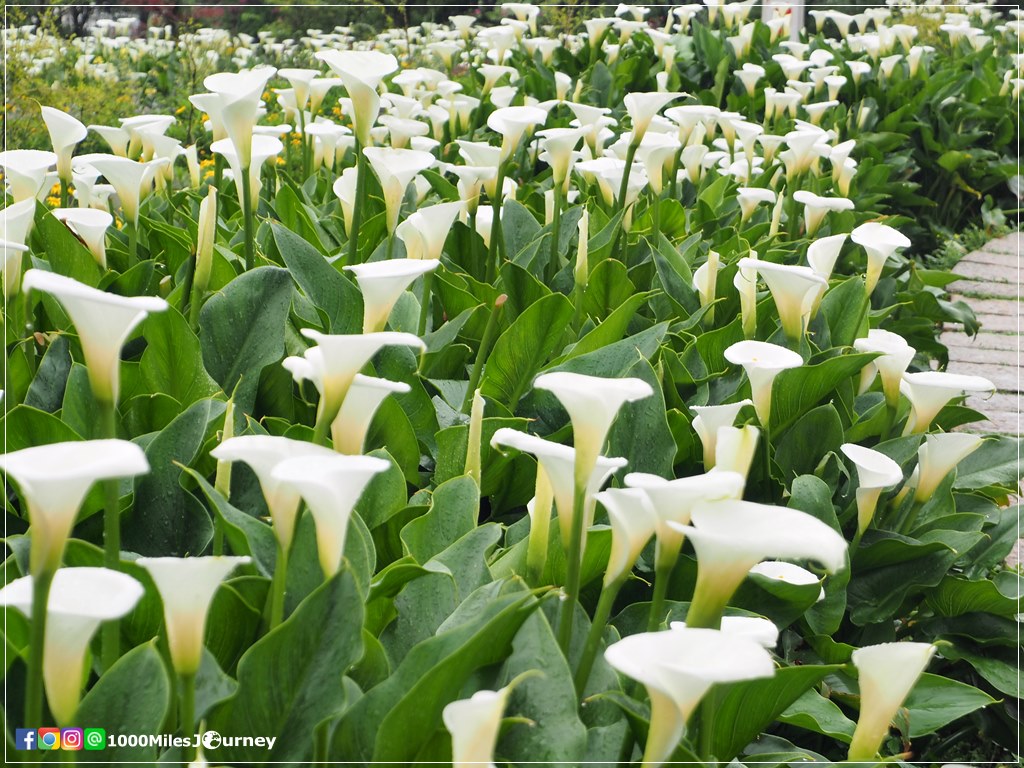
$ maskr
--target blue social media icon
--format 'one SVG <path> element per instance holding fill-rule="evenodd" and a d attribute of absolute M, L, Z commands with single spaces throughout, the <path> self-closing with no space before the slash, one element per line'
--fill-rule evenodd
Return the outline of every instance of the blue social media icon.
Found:
<path fill-rule="evenodd" d="M 34 729 L 16 729 L 15 748 L 18 750 L 33 750 L 37 747 L 35 743 L 36 737 L 36 733 Z"/>

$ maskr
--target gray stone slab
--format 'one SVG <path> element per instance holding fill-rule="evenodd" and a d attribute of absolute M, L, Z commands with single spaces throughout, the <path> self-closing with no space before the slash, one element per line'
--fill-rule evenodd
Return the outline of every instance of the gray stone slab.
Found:
<path fill-rule="evenodd" d="M 962 347 L 982 349 L 1020 351 L 1024 342 L 1024 338 L 1016 335 L 981 332 L 972 338 L 960 330 L 948 330 L 940 335 L 940 342 L 952 350 L 955 347 Z"/>
<path fill-rule="evenodd" d="M 1018 367 L 1018 353 L 1016 349 L 994 349 L 975 346 L 958 346 L 949 348 L 950 367 L 954 367 L 954 363 L 979 364 L 985 364 L 1010 367 L 1014 369 Z"/>
<path fill-rule="evenodd" d="M 975 422 L 964 427 L 966 431 L 989 434 L 994 433 L 1010 435 L 1020 435 L 1020 421 L 1017 413 L 997 412 L 987 412 L 988 420 Z"/>
<path fill-rule="evenodd" d="M 974 298 L 986 298 L 993 297 L 1013 301 L 1020 301 L 1024 296 L 1024 291 L 1019 283 L 973 279 L 962 279 L 950 284 L 948 290 L 965 298 L 970 304 Z"/>
<path fill-rule="evenodd" d="M 969 298 L 955 295 L 951 298 L 963 300 L 971 306 L 975 313 L 979 315 L 983 314 L 1002 315 L 1015 317 L 1019 315 L 1023 314 L 1021 302 L 1010 299 L 980 298 Z"/>
<path fill-rule="evenodd" d="M 992 240 L 984 246 L 984 250 L 991 252 L 1018 254 L 1024 252 L 1024 248 L 1022 248 L 1022 236 L 1020 232 L 1017 232 Z"/>
<path fill-rule="evenodd" d="M 999 315 L 978 313 L 977 318 L 981 326 L 984 331 L 1002 333 L 1017 334 L 1021 330 L 1018 316 Z"/>
<path fill-rule="evenodd" d="M 1008 392 L 1021 392 L 1020 370 L 1018 366 L 1014 365 L 1007 366 L 1003 365 L 970 362 L 956 366 L 951 360 L 948 370 L 957 373 L 980 376 L 990 380 L 1000 390 Z"/>
<path fill-rule="evenodd" d="M 996 412 L 1020 413 L 1023 400 L 1020 393 L 1013 393 L 1000 391 L 987 397 L 980 395 L 971 395 L 965 399 L 968 406 L 983 413 Z"/>
<path fill-rule="evenodd" d="M 955 266 L 953 272 L 967 279 L 988 282 L 1004 282 L 1017 285 L 1020 278 L 1019 271 L 1016 266 L 1011 264 L 995 265 L 986 263 L 963 260 Z"/>

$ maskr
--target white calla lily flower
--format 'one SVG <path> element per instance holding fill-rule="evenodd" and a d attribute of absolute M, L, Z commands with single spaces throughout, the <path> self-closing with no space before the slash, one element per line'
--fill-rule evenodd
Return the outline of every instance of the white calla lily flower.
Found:
<path fill-rule="evenodd" d="M 331 70 L 340 77 L 352 103 L 352 114 L 356 136 L 362 148 L 370 146 L 370 131 L 377 119 L 380 108 L 380 97 L 378 91 L 383 78 L 399 69 L 398 60 L 392 55 L 376 51 L 334 50 L 322 50 L 315 53 L 316 57 L 328 65 Z"/>
<path fill-rule="evenodd" d="M 743 258 L 737 263 L 740 269 L 754 269 L 768 286 L 776 306 L 782 328 L 787 337 L 797 342 L 805 332 L 816 302 L 827 288 L 827 281 L 809 267 L 778 264 L 758 259 Z"/>
<path fill-rule="evenodd" d="M 30 572 L 35 575 L 56 571 L 60 566 L 64 550 L 80 507 L 93 484 L 102 480 L 131 477 L 149 472 L 149 465 L 142 449 L 132 442 L 111 439 L 54 443 L 24 449 L 0 455 L 0 469 L 17 482 L 27 513 L 30 525 Z"/>
<path fill-rule="evenodd" d="M 125 220 L 133 226 L 137 226 L 141 202 L 152 188 L 156 173 L 163 164 L 163 160 L 141 162 L 113 155 L 89 155 L 87 164 L 103 175 L 110 184 L 115 188 Z"/>
<path fill-rule="evenodd" d="M 7 150 L 0 153 L 0 166 L 3 170 L 6 184 L 14 203 L 35 199 L 42 189 L 48 172 L 58 161 L 57 155 L 53 152 L 38 150 Z"/>
<path fill-rule="evenodd" d="M 686 95 L 679 92 L 630 92 L 624 96 L 623 103 L 631 119 L 632 133 L 631 143 L 639 145 L 656 115 L 669 103 Z"/>
<path fill-rule="evenodd" d="M 408 259 L 429 260 L 440 260 L 445 243 L 455 220 L 468 206 L 462 201 L 437 204 L 418 209 L 396 228 L 396 236 L 404 242 Z"/>
<path fill-rule="evenodd" d="M 748 220 L 754 213 L 758 205 L 765 203 L 774 205 L 777 199 L 776 193 L 770 189 L 755 187 L 737 189 L 737 198 L 741 211 L 741 222 Z"/>
<path fill-rule="evenodd" d="M 945 477 L 964 459 L 980 447 L 983 441 L 981 436 L 964 433 L 940 433 L 926 435 L 924 441 L 918 450 L 918 464 L 908 482 L 908 486 L 915 486 L 915 501 L 922 503 L 932 496 Z"/>
<path fill-rule="evenodd" d="M 742 476 L 746 480 L 755 455 L 757 445 L 760 435 L 760 430 L 752 425 L 746 425 L 742 427 L 722 426 L 717 429 L 716 465 L 711 472 L 734 472 Z"/>
<path fill-rule="evenodd" d="M 901 482 L 903 478 L 902 471 L 897 463 L 887 456 L 878 451 L 847 442 L 840 447 L 841 451 L 857 467 L 857 482 L 856 499 L 858 514 L 858 533 L 863 533 L 869 525 L 874 515 L 881 492 Z"/>
<path fill-rule="evenodd" d="M 840 197 L 828 197 L 820 196 L 806 190 L 800 190 L 794 193 L 794 199 L 804 205 L 804 214 L 807 236 L 813 236 L 820 226 L 829 212 L 854 210 L 855 206 L 851 199 Z"/>
<path fill-rule="evenodd" d="M 805 559 L 817 561 L 831 574 L 843 569 L 847 561 L 847 542 L 842 536 L 825 523 L 799 510 L 745 501 L 725 500 L 698 504 L 691 513 L 692 525 L 667 524 L 689 538 L 697 554 L 698 575 L 688 620 L 694 626 L 717 625 L 729 600 L 754 566 L 766 559 Z"/>
<path fill-rule="evenodd" d="M 910 400 L 912 410 L 903 434 L 920 433 L 926 432 L 934 419 L 948 402 L 966 393 L 991 393 L 995 391 L 995 385 L 984 377 L 936 371 L 925 371 L 904 374 L 901 390 Z"/>
<path fill-rule="evenodd" d="M 739 412 L 744 406 L 753 404 L 752 400 L 744 399 L 735 403 L 707 406 L 691 406 L 690 410 L 695 414 L 691 424 L 702 442 L 704 467 L 706 472 L 716 467 L 717 453 L 717 440 L 719 428 L 725 426 L 732 427 Z"/>
<path fill-rule="evenodd" d="M 716 300 L 717 278 L 720 262 L 719 254 L 713 250 L 709 250 L 707 258 L 703 264 L 693 273 L 693 286 L 697 291 L 701 307 L 707 307 Z M 713 322 L 714 314 L 714 306 L 707 310 L 706 315 L 708 322 Z"/>
<path fill-rule="evenodd" d="M 401 207 L 408 186 L 418 174 L 434 165 L 436 160 L 430 153 L 417 150 L 374 147 L 367 147 L 362 151 L 381 184 L 385 200 L 387 227 L 389 234 L 393 234 L 397 226 Z"/>
<path fill-rule="evenodd" d="M 859 226 L 852 231 L 850 235 L 851 240 L 864 248 L 867 254 L 866 286 L 869 296 L 877 284 L 885 264 L 897 249 L 909 247 L 912 241 L 893 227 L 875 222 L 869 222 Z"/>
<path fill-rule="evenodd" d="M 770 417 L 772 385 L 778 374 L 785 370 L 803 365 L 803 359 L 796 352 L 774 344 L 751 340 L 745 340 L 734 344 L 725 350 L 725 357 L 728 362 L 742 366 L 749 380 L 754 406 L 762 426 L 767 425 Z"/>
<path fill-rule="evenodd" d="M 860 694 L 860 713 L 849 751 L 849 761 L 875 761 L 878 750 L 888 733 L 890 724 L 937 649 L 932 644 L 909 642 L 895 642 L 864 647 L 853 651 L 852 661 L 857 669 Z"/>
<path fill-rule="evenodd" d="M 281 483 L 299 493 L 305 501 L 314 519 L 319 560 L 324 576 L 329 578 L 339 571 L 342 565 L 348 526 L 356 505 L 366 487 L 376 474 L 386 471 L 391 466 L 388 461 L 374 457 L 335 454 L 328 456 L 303 456 L 283 461 L 274 468 L 273 475 Z"/>
<path fill-rule="evenodd" d="M 0 246 L 3 250 L 2 270 L 3 274 L 3 298 L 8 300 L 16 295 L 20 289 L 23 254 L 29 250 L 27 246 L 19 243 L 0 240 Z M 35 199 L 28 201 L 35 207 Z"/>
<path fill-rule="evenodd" d="M 332 190 L 340 202 L 346 234 L 351 232 L 356 201 L 356 197 L 358 170 L 354 165 L 345 169 L 332 186 Z"/>
<path fill-rule="evenodd" d="M 774 666 L 771 657 L 761 645 L 745 636 L 711 629 L 685 627 L 661 632 L 647 632 L 628 636 L 608 647 L 604 657 L 613 668 L 644 685 L 651 700 L 650 726 L 642 763 L 642 768 L 657 768 L 669 758 L 685 731 L 686 723 L 712 685 L 773 676 Z"/>
<path fill-rule="evenodd" d="M 815 584 L 821 585 L 822 578 L 810 571 L 795 564 L 783 561 L 772 561 L 768 560 L 757 564 L 748 572 L 768 579 L 800 586 Z M 820 587 L 817 603 L 825 598 L 824 587 Z M 723 622 L 729 618 L 723 616 Z"/>
<path fill-rule="evenodd" d="M 569 416 L 572 424 L 576 461 L 575 473 L 577 480 L 585 481 L 593 471 L 611 426 L 621 408 L 625 403 L 637 401 L 653 395 L 654 391 L 647 382 L 636 378 L 607 378 L 569 372 L 554 372 L 540 375 L 533 382 L 534 388 L 549 391 L 556 396 Z"/>
<path fill-rule="evenodd" d="M 201 557 L 169 557 L 139 558 L 135 563 L 147 570 L 161 597 L 172 665 L 178 675 L 193 676 L 198 672 L 201 662 L 207 615 L 219 586 L 235 568 L 250 562 L 250 557 L 205 556 Z"/>
<path fill-rule="evenodd" d="M 723 616 L 720 631 L 725 634 L 736 635 L 750 639 L 767 650 L 773 649 L 778 643 L 779 629 L 773 622 L 766 618 L 749 616 Z M 681 630 L 686 629 L 686 623 L 682 621 L 674 621 L 670 623 L 670 630 Z"/>
<path fill-rule="evenodd" d="M 654 534 L 658 524 L 658 515 L 651 503 L 647 494 L 638 489 L 626 489 L 612 488 L 595 495 L 595 499 L 605 508 L 611 525 L 612 535 L 611 550 L 603 581 L 605 589 L 629 573 L 646 544 Z"/>
<path fill-rule="evenodd" d="M 807 261 L 809 266 L 817 274 L 827 281 L 831 276 L 842 248 L 848 236 L 844 234 L 838 234 L 816 239 L 807 249 Z"/>
<path fill-rule="evenodd" d="M 487 123 L 489 128 L 502 136 L 502 143 L 500 153 L 500 162 L 504 163 L 514 154 L 524 136 L 535 127 L 546 122 L 548 114 L 544 109 L 532 106 L 505 106 L 497 109 L 488 116 Z"/>
<path fill-rule="evenodd" d="M 46 125 L 57 160 L 56 165 L 58 175 L 65 184 L 70 184 L 72 180 L 71 160 L 75 147 L 86 138 L 88 131 L 85 125 L 73 116 L 53 107 L 41 106 L 42 117 Z"/>
<path fill-rule="evenodd" d="M 363 297 L 364 312 L 363 329 L 364 334 L 382 331 L 386 325 L 392 309 L 399 298 L 417 278 L 436 269 L 441 263 L 435 259 L 413 259 L 407 258 L 382 261 L 347 266 L 343 268 L 353 273 Z"/>
<path fill-rule="evenodd" d="M 34 197 L 13 204 L 0 210 L 0 241 L 18 245 L 25 245 L 33 226 L 36 209 L 36 202 Z"/>
<path fill-rule="evenodd" d="M 446 728 L 452 736 L 452 768 L 468 768 L 472 766 L 493 766 L 493 755 L 510 689 L 506 687 L 498 691 L 477 691 L 468 699 L 454 701 L 446 705 L 442 712 L 442 719 Z"/>
<path fill-rule="evenodd" d="M 404 394 L 411 391 L 411 387 L 405 383 L 357 374 L 336 417 L 332 423 L 332 440 L 335 451 L 345 454 L 356 455 L 363 453 L 365 440 L 375 414 L 386 398 L 392 394 Z"/>
<path fill-rule="evenodd" d="M 287 553 L 291 546 L 295 531 L 300 500 L 300 494 L 290 486 L 283 483 L 273 474 L 279 464 L 287 460 L 303 456 L 333 455 L 329 449 L 306 442 L 280 436 L 264 435 L 244 435 L 229 438 L 211 451 L 210 455 L 219 461 L 235 462 L 240 461 L 248 465 L 257 478 L 271 517 L 272 527 L 283 552 Z"/>
<path fill-rule="evenodd" d="M 84 243 L 101 268 L 105 270 L 107 266 L 105 242 L 106 233 L 114 220 L 112 215 L 107 212 L 89 208 L 59 208 L 51 211 L 54 217 L 66 224 Z"/>
<path fill-rule="evenodd" d="M 121 618 L 132 610 L 144 593 L 142 585 L 130 576 L 110 569 L 94 567 L 61 568 L 54 576 L 48 598 L 43 654 L 43 676 L 48 706 L 59 726 L 72 725 L 79 705 L 87 651 L 93 636 L 102 622 Z M 0 590 L 0 605 L 14 607 L 32 620 L 33 576 L 26 576 L 13 581 Z"/>
<path fill-rule="evenodd" d="M 114 404 L 118 402 L 120 379 L 120 350 L 137 325 L 152 312 L 164 311 L 168 305 L 163 299 L 148 296 L 124 297 L 98 290 L 71 278 L 37 269 L 31 269 L 24 275 L 23 291 L 38 290 L 48 293 L 59 301 L 75 325 L 83 351 L 92 389 L 97 399 Z"/>
<path fill-rule="evenodd" d="M 866 338 L 855 339 L 853 346 L 859 352 L 881 354 L 866 366 L 867 375 L 862 383 L 865 390 L 870 385 L 876 374 L 881 376 L 884 395 L 887 402 L 892 409 L 898 404 L 903 377 L 916 352 L 901 335 L 878 329 L 871 329 Z"/>
<path fill-rule="evenodd" d="M 229 140 L 233 146 L 242 172 L 249 169 L 253 159 L 253 130 L 258 119 L 260 101 L 267 83 L 277 70 L 273 67 L 263 66 L 251 70 L 237 73 L 216 73 L 205 78 L 203 87 L 220 97 L 216 107 L 212 101 L 208 106 L 208 114 L 216 112 Z"/>
<path fill-rule="evenodd" d="M 641 491 L 648 499 L 657 516 L 655 563 L 657 569 L 670 569 L 677 559 L 685 538 L 670 523 L 686 525 L 690 523 L 692 510 L 701 503 L 726 499 L 737 499 L 742 497 L 745 483 L 742 476 L 733 472 L 718 471 L 701 475 L 670 480 L 648 473 L 629 473 L 624 479 L 626 486 Z"/>

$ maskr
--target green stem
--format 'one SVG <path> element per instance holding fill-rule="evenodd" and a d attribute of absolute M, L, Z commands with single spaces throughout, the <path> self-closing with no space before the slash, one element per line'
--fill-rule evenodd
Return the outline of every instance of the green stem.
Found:
<path fill-rule="evenodd" d="M 461 408 L 462 412 L 468 414 L 471 406 L 474 392 L 478 388 L 484 365 L 496 338 L 498 329 L 498 320 L 501 309 L 507 299 L 506 295 L 502 294 L 495 301 L 484 332 L 478 352 L 470 377 L 466 394 Z"/>
<path fill-rule="evenodd" d="M 222 189 L 223 167 L 224 160 L 222 155 L 215 153 L 214 156 L 214 175 L 213 184 L 218 190 Z"/>
<path fill-rule="evenodd" d="M 195 718 L 195 674 L 180 674 L 180 689 L 181 693 L 179 726 L 183 737 L 190 739 L 193 733 L 193 726 Z M 190 762 L 195 758 L 195 748 L 190 741 L 184 749 L 184 760 Z"/>
<path fill-rule="evenodd" d="M 422 293 L 419 320 L 418 323 L 418 336 L 423 337 L 427 330 L 428 320 L 430 316 L 430 304 L 432 292 L 433 272 L 426 272 L 423 277 Z"/>
<path fill-rule="evenodd" d="M 69 194 L 69 186 L 67 180 L 61 177 L 60 182 L 60 195 L 61 207 L 64 208 L 68 207 L 70 199 Z"/>
<path fill-rule="evenodd" d="M 385 260 L 391 260 L 393 256 L 394 244 L 395 237 L 393 233 L 389 233 L 387 236 L 386 243 Z"/>
<path fill-rule="evenodd" d="M 559 255 L 558 250 L 560 235 L 562 207 L 564 195 L 562 193 L 561 184 L 556 183 L 554 187 L 553 194 L 554 199 L 553 204 L 552 234 L 547 275 L 549 281 L 553 280 L 558 271 L 558 265 Z"/>
<path fill-rule="evenodd" d="M 502 236 L 500 216 L 502 200 L 503 185 L 505 176 L 504 171 L 504 163 L 499 164 L 494 194 L 491 201 L 492 217 L 489 248 L 489 256 L 486 275 L 486 282 L 493 284 L 496 278 L 500 261 L 501 241 Z"/>
<path fill-rule="evenodd" d="M 30 634 L 28 668 L 26 687 L 24 721 L 26 725 L 36 728 L 43 726 L 43 659 L 48 598 L 54 574 L 48 570 L 33 576 L 32 610 L 30 624 Z"/>
<path fill-rule="evenodd" d="M 653 236 L 656 244 L 659 240 L 659 235 L 661 231 L 660 226 L 660 197 L 658 196 L 652 195 L 652 210 Z"/>
<path fill-rule="evenodd" d="M 921 510 L 924 505 L 923 503 L 915 500 L 912 504 L 908 513 L 902 524 L 900 525 L 899 532 L 904 535 L 909 536 L 914 529 Z"/>
<path fill-rule="evenodd" d="M 245 245 L 245 265 L 246 271 L 250 271 L 254 268 L 255 256 L 255 239 L 254 216 L 251 186 L 249 182 L 249 169 L 243 169 L 242 174 L 243 217 Z"/>
<path fill-rule="evenodd" d="M 579 590 L 584 510 L 586 487 L 586 480 L 577 477 L 575 482 L 573 512 L 568 555 L 567 556 L 567 575 L 562 600 L 558 631 L 559 645 L 567 659 L 572 638 L 574 609 Z"/>
<path fill-rule="evenodd" d="M 355 204 L 352 219 L 351 230 L 349 234 L 348 253 L 347 258 L 348 264 L 353 265 L 357 263 L 357 246 L 362 217 L 363 199 L 366 187 L 365 178 L 367 171 L 367 163 L 358 139 L 355 144 L 357 175 L 355 197 Z"/>
<path fill-rule="evenodd" d="M 138 255 L 138 229 L 137 224 L 126 222 L 125 226 L 128 233 L 128 260 L 127 265 L 129 269 L 137 263 Z"/>
<path fill-rule="evenodd" d="M 648 622 L 647 632 L 652 632 L 657 630 L 662 621 L 666 597 L 669 583 L 674 564 L 674 559 L 672 563 L 656 566 L 655 573 L 654 587 Z"/>
<path fill-rule="evenodd" d="M 269 629 L 273 629 L 280 624 L 283 619 L 287 576 L 288 553 L 278 541 L 277 548 L 277 557 L 270 590 Z"/>
<path fill-rule="evenodd" d="M 628 145 L 625 160 L 625 164 L 617 199 L 618 203 L 618 208 L 624 210 L 629 178 L 635 154 L 640 143 L 634 140 Z"/>
<path fill-rule="evenodd" d="M 616 598 L 626 579 L 626 574 L 617 578 L 609 584 L 603 586 L 602 590 L 575 677 L 575 684 L 577 695 L 582 698 L 599 648 L 604 629 L 608 622 Z"/>
<path fill-rule="evenodd" d="M 329 722 L 326 721 L 316 726 L 314 730 L 314 738 L 313 765 L 328 763 L 329 729 Z"/>
<path fill-rule="evenodd" d="M 712 740 L 714 729 L 716 711 L 720 704 L 716 691 L 713 687 L 705 696 L 699 706 L 698 749 L 698 754 L 701 760 L 707 765 L 711 763 L 712 753 Z"/>
<path fill-rule="evenodd" d="M 322 446 L 327 446 L 327 436 L 331 421 L 322 411 L 318 411 L 318 417 L 315 424 L 314 430 L 313 443 Z"/>
<path fill-rule="evenodd" d="M 102 482 L 105 506 L 104 515 L 104 562 L 106 569 L 119 570 L 120 554 L 120 517 L 118 480 L 110 479 Z M 104 670 L 109 669 L 117 660 L 120 654 L 120 644 L 119 625 L 117 619 L 103 623 L 101 638 L 101 663 Z M 102 437 L 106 439 L 113 439 L 117 437 L 116 408 L 112 402 L 100 399 L 98 403 L 100 424 Z"/>

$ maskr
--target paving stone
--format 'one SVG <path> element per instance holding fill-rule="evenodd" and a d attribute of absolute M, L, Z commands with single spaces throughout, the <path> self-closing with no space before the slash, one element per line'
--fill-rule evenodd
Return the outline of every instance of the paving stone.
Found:
<path fill-rule="evenodd" d="M 1011 334 L 1018 334 L 1021 330 L 1018 316 L 999 315 L 978 313 L 976 317 L 984 331 Z"/>
<path fill-rule="evenodd" d="M 1018 366 L 1018 353 L 1016 349 L 994 349 L 977 346 L 958 346 L 949 348 L 950 367 L 955 363 L 984 364 L 1008 367 L 1015 370 Z"/>
<path fill-rule="evenodd" d="M 968 406 L 983 413 L 996 412 L 1010 412 L 1015 414 L 1019 411 L 1022 401 L 1022 397 L 1020 393 L 998 391 L 988 397 L 978 394 L 967 396 L 966 401 Z"/>
<path fill-rule="evenodd" d="M 1016 232 L 991 241 L 984 246 L 984 250 L 992 252 L 998 252 L 1016 254 L 1020 254 L 1024 248 L 1022 248 L 1022 236 L 1020 232 Z"/>
<path fill-rule="evenodd" d="M 1013 301 L 1021 301 L 1024 297 L 1020 283 L 993 281 L 978 279 L 962 279 L 950 284 L 947 287 L 950 292 L 967 298 L 969 303 L 972 298 L 993 297 Z"/>
<path fill-rule="evenodd" d="M 1021 392 L 1020 371 L 1019 366 L 966 362 L 957 366 L 952 359 L 947 369 L 953 372 L 985 377 L 990 380 L 999 390 L 1010 392 Z"/>
<path fill-rule="evenodd" d="M 964 427 L 965 431 L 987 434 L 994 433 L 1016 436 L 1020 434 L 1020 420 L 1018 412 L 986 412 L 988 418 L 984 421 L 975 422 Z"/>
<path fill-rule="evenodd" d="M 1012 264 L 994 265 L 986 263 L 963 260 L 955 266 L 953 271 L 967 279 L 988 282 L 1004 282 L 1016 285 L 1020 277 L 1018 267 Z"/>
<path fill-rule="evenodd" d="M 963 296 L 952 295 L 953 300 L 963 300 L 967 302 L 978 315 L 983 314 L 1005 315 L 1015 317 L 1021 314 L 1021 303 L 1013 300 L 995 299 L 981 299 L 977 298 L 969 299 Z"/>
<path fill-rule="evenodd" d="M 962 347 L 995 350 L 1010 350 L 1014 352 L 1019 352 L 1024 342 L 1024 338 L 1018 335 L 981 332 L 972 338 L 960 330 L 952 328 L 942 333 L 939 341 L 950 349 Z"/>
<path fill-rule="evenodd" d="M 1018 258 L 1016 252 L 997 252 L 989 250 L 986 248 L 971 253 L 964 257 L 963 261 L 986 264 L 997 266 L 1008 266 L 1016 269 Z"/>

